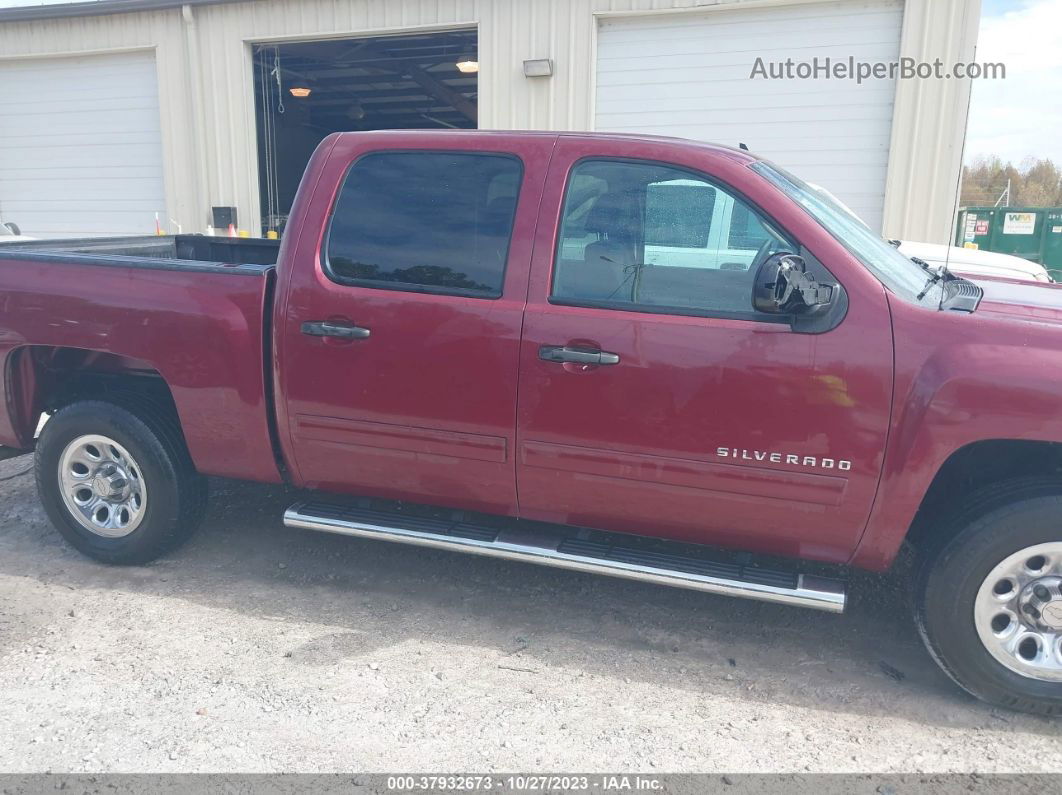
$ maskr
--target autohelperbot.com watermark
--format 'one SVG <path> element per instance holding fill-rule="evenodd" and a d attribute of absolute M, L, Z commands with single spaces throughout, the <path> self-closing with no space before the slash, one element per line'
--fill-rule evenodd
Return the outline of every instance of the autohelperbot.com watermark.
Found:
<path fill-rule="evenodd" d="M 757 56 L 749 75 L 749 79 L 782 80 L 807 80 L 818 79 L 853 80 L 859 84 L 870 80 L 953 79 L 1006 79 L 1006 65 L 999 62 L 960 62 L 949 64 L 938 58 L 933 61 L 921 61 L 906 57 L 893 61 L 861 61 L 852 56 L 845 58 L 816 57 L 806 60 L 788 58 L 781 60 L 769 60 Z"/>

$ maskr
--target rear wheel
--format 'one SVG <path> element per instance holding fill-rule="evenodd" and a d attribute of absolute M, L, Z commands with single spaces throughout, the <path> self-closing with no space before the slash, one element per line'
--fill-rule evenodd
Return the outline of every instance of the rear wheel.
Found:
<path fill-rule="evenodd" d="M 1052 483 L 1025 481 L 996 488 L 960 519 L 961 529 L 944 544 L 923 559 L 917 591 L 917 621 L 927 646 L 944 670 L 964 689 L 989 703 L 1043 715 L 1062 715 L 1062 487 Z"/>
<path fill-rule="evenodd" d="M 68 442 L 60 456 L 58 474 L 61 496 L 70 515 L 86 529 L 95 534 L 109 538 L 119 538 L 134 532 L 140 525 L 147 511 L 148 493 L 141 466 L 128 450 L 115 440 L 99 434 L 89 434 L 76 437 Z"/>
<path fill-rule="evenodd" d="M 102 562 L 123 564 L 142 563 L 158 557 L 186 540 L 201 522 L 205 510 L 206 482 L 195 471 L 173 419 L 149 402 L 124 406 L 97 400 L 75 403 L 57 412 L 44 427 L 37 445 L 35 470 L 39 494 L 47 515 L 65 539 L 81 552 Z"/>

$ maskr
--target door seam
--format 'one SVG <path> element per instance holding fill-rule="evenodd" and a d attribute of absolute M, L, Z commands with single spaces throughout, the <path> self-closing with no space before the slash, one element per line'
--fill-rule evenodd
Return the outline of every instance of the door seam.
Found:
<path fill-rule="evenodd" d="M 522 303 L 520 329 L 517 354 L 516 392 L 514 406 L 512 468 L 515 502 L 515 516 L 520 519 L 521 509 L 518 459 L 520 455 L 520 414 L 522 387 L 524 337 L 531 284 L 535 269 L 535 255 L 538 243 L 537 238 L 542 219 L 541 214 L 547 186 L 559 137 L 554 135 L 553 144 L 543 172 L 538 204 L 535 211 L 535 223 L 532 235 L 532 244 L 524 298 Z"/>

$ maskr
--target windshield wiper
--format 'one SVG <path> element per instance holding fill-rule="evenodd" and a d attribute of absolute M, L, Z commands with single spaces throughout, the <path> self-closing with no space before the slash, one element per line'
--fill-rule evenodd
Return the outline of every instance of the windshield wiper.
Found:
<path fill-rule="evenodd" d="M 921 301 L 937 283 L 943 281 L 946 277 L 950 275 L 943 266 L 937 270 L 931 270 L 927 263 L 916 262 L 916 264 L 920 264 L 924 266 L 927 271 L 930 271 L 930 275 L 921 292 L 916 296 L 916 300 Z"/>

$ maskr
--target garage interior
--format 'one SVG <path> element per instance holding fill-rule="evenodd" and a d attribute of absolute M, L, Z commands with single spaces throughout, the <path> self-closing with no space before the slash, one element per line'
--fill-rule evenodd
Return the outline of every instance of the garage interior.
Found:
<path fill-rule="evenodd" d="M 473 30 L 255 45 L 253 49 L 260 195 L 263 232 L 282 231 L 304 168 L 316 145 L 331 132 L 391 129 L 473 129 L 477 127 L 477 32 Z"/>

